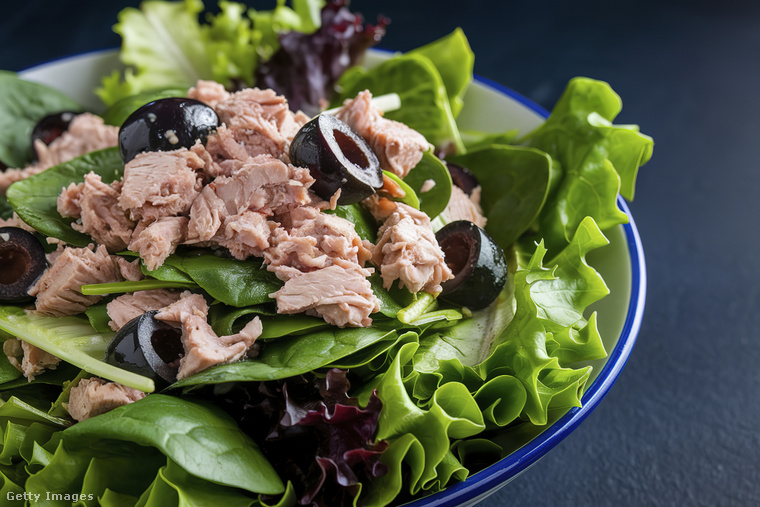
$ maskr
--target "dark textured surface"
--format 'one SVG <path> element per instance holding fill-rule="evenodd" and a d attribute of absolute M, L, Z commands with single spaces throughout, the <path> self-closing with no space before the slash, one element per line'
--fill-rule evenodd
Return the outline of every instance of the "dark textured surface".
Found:
<path fill-rule="evenodd" d="M 636 123 L 656 141 L 654 157 L 640 172 L 635 203 L 631 205 L 647 255 L 649 283 L 647 309 L 638 342 L 626 369 L 606 399 L 570 437 L 526 473 L 480 505 L 660 505 L 760 505 L 760 350 L 757 345 L 760 241 L 758 233 L 760 174 L 760 96 L 760 4 L 753 2 L 625 2 L 591 1 L 521 2 L 355 1 L 353 6 L 373 18 L 379 10 L 393 19 L 382 47 L 404 51 L 443 35 L 462 25 L 476 53 L 476 72 L 510 87 L 550 108 L 571 76 L 584 75 L 608 81 L 623 98 L 624 109 L 617 122 Z M 110 30 L 120 6 L 137 3 L 82 0 L 75 2 L 25 1 L 5 10 L 0 22 L 0 68 L 15 70 L 65 55 L 119 44 Z"/>

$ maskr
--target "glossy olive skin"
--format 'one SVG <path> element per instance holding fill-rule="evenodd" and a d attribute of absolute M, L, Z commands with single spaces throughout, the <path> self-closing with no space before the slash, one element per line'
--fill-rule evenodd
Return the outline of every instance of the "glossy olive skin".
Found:
<path fill-rule="evenodd" d="M 451 268 L 455 277 L 441 284 L 443 290 L 440 296 L 443 300 L 475 310 L 484 309 L 494 302 L 505 286 L 508 275 L 507 262 L 503 251 L 485 231 L 472 222 L 461 220 L 447 224 L 436 233 L 436 238 L 444 253 L 447 265 Z"/>
<path fill-rule="evenodd" d="M 469 196 L 475 188 L 479 186 L 479 182 L 473 173 L 467 168 L 463 166 L 449 162 L 445 162 L 452 179 L 452 183 L 461 189 L 466 194 Z"/>
<path fill-rule="evenodd" d="M 143 376 L 153 379 L 157 387 L 165 387 L 175 381 L 179 366 L 179 360 L 183 351 L 181 340 L 181 330 L 154 318 L 158 311 L 149 311 L 125 324 L 119 331 L 107 348 L 105 358 L 105 362 Z"/>
<path fill-rule="evenodd" d="M 67 131 L 71 122 L 79 113 L 72 111 L 63 111 L 48 115 L 39 120 L 33 129 L 31 134 L 32 146 L 39 138 L 45 145 L 49 145 L 57 138 Z M 32 153 L 32 157 L 35 162 L 38 158 L 37 153 L 33 148 Z"/>
<path fill-rule="evenodd" d="M 217 130 L 220 121 L 214 110 L 202 102 L 192 99 L 177 97 L 170 97 L 149 102 L 132 113 L 124 122 L 119 131 L 119 146 L 122 159 L 126 163 L 133 159 L 139 153 L 151 151 L 172 151 L 183 147 L 189 149 L 199 140 L 205 144 L 208 136 Z"/>
<path fill-rule="evenodd" d="M 0 303 L 17 303 L 30 301 L 35 298 L 27 293 L 47 268 L 47 263 L 44 248 L 34 235 L 23 229 L 15 227 L 0 227 Z"/>
<path fill-rule="evenodd" d="M 321 114 L 308 122 L 296 133 L 290 147 L 289 156 L 293 165 L 308 168 L 312 177 L 316 180 L 311 189 L 322 199 L 329 200 L 339 189 L 341 192 L 337 204 L 343 205 L 356 203 L 375 193 L 383 184 L 382 171 L 378 160 L 366 140 L 353 131 L 347 124 L 329 114 Z"/>

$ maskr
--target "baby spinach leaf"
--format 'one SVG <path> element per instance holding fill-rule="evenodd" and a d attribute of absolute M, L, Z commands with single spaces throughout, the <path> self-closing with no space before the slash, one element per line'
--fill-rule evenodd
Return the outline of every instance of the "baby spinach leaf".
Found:
<path fill-rule="evenodd" d="M 255 493 L 276 494 L 284 492 L 285 488 L 277 474 L 252 440 L 237 425 L 235 421 L 217 407 L 204 402 L 154 393 L 134 403 L 119 407 L 106 413 L 79 423 L 63 432 L 63 443 L 70 449 L 97 447 L 104 441 L 114 440 L 155 447 L 191 475 L 215 483 L 244 489 Z"/>
<path fill-rule="evenodd" d="M 60 92 L 44 85 L 20 79 L 15 73 L 0 70 L 0 88 L 3 92 L 0 96 L 0 160 L 9 167 L 23 167 L 30 160 L 32 147 L 31 140 L 31 132 L 38 121 L 49 114 L 65 111 L 77 111 L 82 110 L 78 104 Z"/>
<path fill-rule="evenodd" d="M 84 181 L 84 176 L 92 171 L 99 175 L 105 183 L 109 183 L 121 177 L 124 166 L 118 148 L 112 147 L 84 155 L 13 184 L 7 191 L 7 199 L 22 220 L 44 235 L 60 239 L 71 245 L 78 246 L 85 246 L 93 242 L 88 235 L 75 231 L 70 225 L 73 219 L 61 217 L 57 210 L 57 199 L 63 188 L 70 184 Z"/>
<path fill-rule="evenodd" d="M 22 308 L 14 306 L 0 306 L 0 328 L 72 364 L 93 374 L 150 393 L 155 389 L 153 380 L 102 362 L 106 348 L 116 333 L 97 333 L 86 320 L 76 317 L 49 317 L 25 313 Z"/>
<path fill-rule="evenodd" d="M 446 87 L 436 66 L 430 59 L 421 54 L 406 54 L 392 58 L 369 70 L 354 66 L 343 74 L 337 86 L 341 91 L 330 103 L 335 106 L 341 105 L 345 99 L 354 98 L 359 92 L 368 89 L 376 96 L 391 93 L 397 93 L 401 99 L 402 107 L 396 110 L 387 112 L 385 117 L 405 124 L 421 133 L 428 141 L 437 146 L 454 145 L 460 153 L 463 149 L 463 145 L 450 105 Z"/>
<path fill-rule="evenodd" d="M 13 209 L 7 199 L 6 195 L 0 195 L 0 219 L 10 219 L 13 213 Z"/>
<path fill-rule="evenodd" d="M 211 296 L 225 304 L 240 307 L 244 307 L 273 302 L 269 295 L 277 291 L 282 286 L 282 282 L 272 273 L 265 268 L 261 259 L 253 258 L 244 261 L 208 254 L 199 255 L 172 255 L 164 262 L 183 272 Z"/>
<path fill-rule="evenodd" d="M 486 230 L 502 248 L 507 248 L 528 229 L 538 216 L 546 200 L 549 187 L 551 158 L 544 152 L 530 148 L 500 145 L 496 145 L 472 151 L 466 154 L 449 157 L 448 160 L 466 167 L 476 176 L 481 186 L 481 204 L 484 212 L 488 219 Z"/>
<path fill-rule="evenodd" d="M 215 366 L 173 384 L 171 389 L 208 384 L 214 384 L 237 381 L 259 381 L 280 379 L 302 374 L 317 369 L 371 345 L 396 332 L 370 328 L 331 328 L 293 337 L 279 339 L 266 343 L 259 356 L 255 359 L 225 365 Z"/>
<path fill-rule="evenodd" d="M 404 180 L 414 191 L 419 199 L 420 203 L 419 209 L 424 212 L 432 219 L 439 215 L 446 207 L 450 199 L 452 182 L 450 174 L 444 163 L 430 151 L 426 151 L 421 160 L 407 175 Z M 435 186 L 422 193 L 422 186 L 431 179 Z"/>
<path fill-rule="evenodd" d="M 445 86 L 453 116 L 456 117 L 463 107 L 463 97 L 473 77 L 474 56 L 467 39 L 461 28 L 456 28 L 452 33 L 428 44 L 412 50 L 407 54 L 418 54 L 429 58 L 438 70 Z"/>

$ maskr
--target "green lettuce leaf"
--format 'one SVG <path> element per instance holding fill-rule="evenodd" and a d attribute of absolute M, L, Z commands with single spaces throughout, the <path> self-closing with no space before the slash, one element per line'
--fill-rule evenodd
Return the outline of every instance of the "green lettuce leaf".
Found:
<path fill-rule="evenodd" d="M 569 84 L 547 120 L 537 129 L 519 141 L 547 152 L 553 161 L 550 195 L 538 221 L 539 228 L 537 237 L 542 238 L 550 251 L 560 250 L 572 239 L 572 235 L 586 217 L 591 215 L 602 230 L 627 222 L 627 216 L 616 206 L 617 192 L 629 199 L 633 198 L 636 175 L 639 167 L 650 159 L 653 147 L 652 139 L 640 133 L 636 125 L 615 126 L 611 123 L 622 107 L 620 98 L 607 83 L 584 78 L 574 78 Z"/>
<path fill-rule="evenodd" d="M 423 154 L 421 161 L 405 176 L 404 181 L 416 194 L 420 202 L 419 209 L 426 213 L 432 220 L 440 214 L 446 207 L 451 196 L 452 179 L 449 172 L 444 163 L 429 150 Z M 431 180 L 436 184 L 424 193 L 420 191 L 427 180 Z"/>
<path fill-rule="evenodd" d="M 80 111 L 81 107 L 65 95 L 58 91 L 44 85 L 20 79 L 15 73 L 0 70 L 0 88 L 2 92 L 0 96 L 0 161 L 9 167 L 24 167 L 31 159 L 32 148 L 31 139 L 31 132 L 38 121 L 49 114 L 65 111 Z"/>
<path fill-rule="evenodd" d="M 102 362 L 106 349 L 116 333 L 99 333 L 94 330 L 87 320 L 76 317 L 49 317 L 25 313 L 22 308 L 14 306 L 0 306 L 0 328 L 11 334 L 56 356 L 69 363 L 98 376 L 147 392 L 152 392 L 155 388 L 153 380 Z"/>
<path fill-rule="evenodd" d="M 121 61 L 128 67 L 121 78 L 117 72 L 104 80 L 102 88 L 96 91 L 105 104 L 110 105 L 118 100 L 147 90 L 167 88 L 186 88 L 196 83 L 197 79 L 213 79 L 213 69 L 198 17 L 204 7 L 201 0 L 185 0 L 179 2 L 157 1 L 146 1 L 141 4 L 140 9 L 126 8 L 120 11 L 114 31 L 122 37 Z"/>

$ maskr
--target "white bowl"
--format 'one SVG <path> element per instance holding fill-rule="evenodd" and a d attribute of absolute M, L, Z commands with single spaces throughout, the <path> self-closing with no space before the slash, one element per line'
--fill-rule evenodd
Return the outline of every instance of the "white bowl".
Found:
<path fill-rule="evenodd" d="M 407 504 L 416 507 L 433 507 L 474 505 L 516 477 L 570 434 L 601 401 L 621 373 L 631 353 L 640 327 L 644 309 L 646 285 L 645 261 L 640 238 L 630 211 L 622 198 L 618 198 L 618 206 L 628 215 L 629 223 L 604 232 L 610 241 L 609 246 L 591 253 L 588 260 L 602 275 L 610 290 L 610 295 L 593 305 L 591 309 L 598 311 L 598 327 L 609 355 L 604 359 L 590 362 L 594 367 L 590 384 L 582 398 L 583 406 L 569 411 L 516 451 L 493 465 L 438 493 Z M 477 76 L 465 97 L 465 105 L 458 120 L 464 128 L 493 132 L 501 132 L 512 129 L 528 132 L 538 126 L 549 114 L 546 110 L 508 88 Z M 31 68 L 20 73 L 23 78 L 46 84 L 65 93 L 88 109 L 97 112 L 103 107 L 93 91 L 103 76 L 120 67 L 115 50 L 90 53 L 58 60 Z M 371 66 L 390 56 L 389 52 L 372 50 L 365 63 Z"/>

